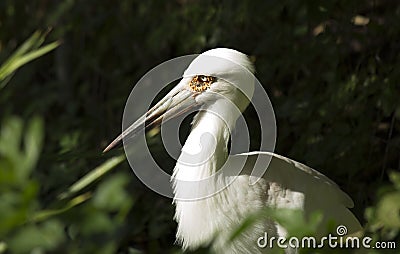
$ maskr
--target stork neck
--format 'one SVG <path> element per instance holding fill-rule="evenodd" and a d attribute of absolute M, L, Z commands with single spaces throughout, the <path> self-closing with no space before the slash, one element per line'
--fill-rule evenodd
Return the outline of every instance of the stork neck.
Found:
<path fill-rule="evenodd" d="M 226 161 L 228 154 L 228 145 L 230 133 L 236 121 L 234 115 L 231 110 L 230 112 L 229 107 L 214 104 L 206 110 L 201 111 L 194 117 L 192 129 L 182 149 L 182 152 L 177 163 L 177 170 L 181 170 L 190 171 L 186 174 L 181 174 L 181 176 L 185 176 L 183 180 L 197 180 L 211 175 L 217 171 Z"/>
<path fill-rule="evenodd" d="M 221 186 L 226 186 L 220 177 L 212 177 L 224 164 L 228 156 L 228 151 L 227 147 L 230 135 L 229 131 L 233 126 L 235 122 L 233 115 L 225 107 L 221 107 L 226 110 L 218 111 L 213 110 L 205 111 L 201 111 L 194 117 L 192 130 L 187 139 L 182 149 L 182 152 L 177 162 L 172 179 L 174 194 L 174 202 L 176 206 L 175 218 L 178 222 L 177 239 L 183 242 L 184 246 L 198 246 L 204 243 L 208 243 L 215 235 L 217 229 L 215 224 L 210 222 L 210 218 L 218 217 L 216 211 L 220 199 L 215 199 L 213 194 L 217 193 Z"/>

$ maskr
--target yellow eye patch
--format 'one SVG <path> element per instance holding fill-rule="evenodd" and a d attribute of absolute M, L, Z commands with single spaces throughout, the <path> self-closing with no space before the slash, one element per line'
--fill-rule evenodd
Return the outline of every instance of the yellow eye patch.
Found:
<path fill-rule="evenodd" d="M 202 92 L 210 88 L 211 84 L 215 81 L 216 78 L 211 76 L 199 75 L 195 76 L 194 76 L 189 85 L 192 91 L 197 92 Z"/>

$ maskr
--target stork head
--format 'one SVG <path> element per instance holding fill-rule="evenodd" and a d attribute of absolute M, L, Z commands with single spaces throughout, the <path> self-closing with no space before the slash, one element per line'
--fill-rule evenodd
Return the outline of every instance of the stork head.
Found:
<path fill-rule="evenodd" d="M 254 68 L 248 57 L 244 54 L 236 50 L 225 48 L 217 48 L 205 52 L 196 57 L 190 64 L 183 74 L 182 79 L 170 92 L 146 113 L 130 126 L 109 145 L 104 151 L 105 152 L 109 150 L 121 141 L 125 137 L 134 135 L 144 128 L 150 128 L 160 124 L 165 121 L 189 111 L 195 108 L 202 108 L 206 110 L 210 106 L 222 101 L 228 102 L 239 110 L 236 112 L 242 112 L 247 107 L 254 92 Z"/>
<path fill-rule="evenodd" d="M 180 84 L 182 89 L 189 89 L 193 94 L 197 103 L 201 104 L 210 103 L 223 97 L 238 106 L 241 112 L 248 106 L 249 100 L 252 96 L 254 91 L 254 79 L 253 75 L 254 69 L 253 65 L 245 54 L 235 50 L 226 48 L 217 48 L 205 52 L 195 58 L 185 71 L 182 80 Z"/>

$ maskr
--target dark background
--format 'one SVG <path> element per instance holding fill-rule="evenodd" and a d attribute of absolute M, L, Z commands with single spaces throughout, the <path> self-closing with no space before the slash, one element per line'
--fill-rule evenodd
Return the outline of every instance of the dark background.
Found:
<path fill-rule="evenodd" d="M 0 89 L 0 118 L 1 122 L 0 157 L 0 253 L 23 253 L 34 250 L 44 253 L 164 253 L 179 252 L 179 247 L 174 244 L 175 225 L 171 200 L 157 195 L 140 183 L 124 160 L 105 174 L 64 198 L 58 196 L 97 166 L 103 167 L 106 160 L 123 152 L 118 149 L 104 155 L 100 152 L 120 132 L 123 108 L 133 85 L 150 69 L 164 61 L 181 55 L 199 53 L 215 47 L 230 47 L 248 54 L 255 63 L 257 77 L 268 92 L 276 113 L 278 134 L 276 152 L 304 163 L 326 174 L 353 198 L 355 205 L 353 211 L 374 239 L 399 241 L 400 217 L 400 175 L 390 172 L 399 172 L 400 165 L 400 6 L 398 1 L 373 0 L 361 1 L 299 1 L 295 0 L 277 1 L 195 1 L 185 0 L 169 1 L 43 0 L 23 1 L 1 0 L 0 5 L 0 65 L 35 31 L 51 29 L 44 43 L 62 42 L 58 48 L 19 69 L 8 83 Z M 174 163 L 162 150 L 159 134 L 149 139 L 151 149 L 164 168 L 171 169 Z M 254 115 L 250 109 L 245 115 L 250 123 L 255 122 Z"/>

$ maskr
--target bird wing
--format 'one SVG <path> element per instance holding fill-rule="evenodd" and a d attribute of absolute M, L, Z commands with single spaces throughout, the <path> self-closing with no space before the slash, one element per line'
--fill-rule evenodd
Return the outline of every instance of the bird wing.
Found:
<path fill-rule="evenodd" d="M 303 164 L 282 156 L 268 152 L 251 152 L 232 156 L 232 158 L 241 159 L 245 156 L 247 157 L 246 163 L 240 175 L 251 175 L 258 158 L 262 161 L 271 161 L 261 180 L 267 184 L 266 203 L 267 206 L 279 208 L 302 209 L 307 219 L 315 211 L 321 211 L 324 217 L 319 231 L 324 231 L 328 222 L 334 222 L 336 226 L 341 225 L 345 225 L 349 233 L 361 231 L 361 226 L 359 222 L 348 208 L 352 208 L 354 204 L 352 200 L 346 193 L 341 190 L 337 184 L 321 173 Z"/>

